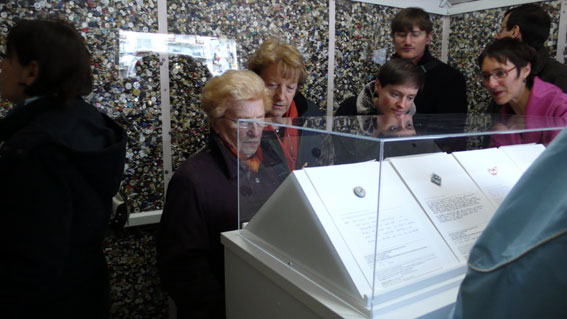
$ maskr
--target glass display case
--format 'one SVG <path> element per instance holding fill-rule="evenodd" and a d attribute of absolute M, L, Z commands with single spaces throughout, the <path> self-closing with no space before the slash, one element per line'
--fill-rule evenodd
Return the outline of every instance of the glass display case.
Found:
<path fill-rule="evenodd" d="M 274 278 L 273 283 L 286 291 L 316 317 L 327 317 L 332 306 L 314 307 L 317 302 L 325 303 L 331 298 L 361 318 L 418 317 L 437 316 L 447 314 L 455 300 L 459 285 L 465 273 L 468 253 L 506 195 L 531 164 L 567 123 L 561 119 L 554 118 L 489 115 L 464 117 L 460 115 L 408 116 L 374 116 L 305 118 L 290 120 L 267 119 L 260 121 L 242 120 L 247 128 L 239 131 L 239 154 L 252 154 L 247 148 L 259 148 L 255 155 L 242 161 L 245 166 L 256 157 L 257 170 L 239 169 L 239 229 L 233 235 L 263 256 L 259 263 L 280 272 L 269 273 L 264 269 L 263 278 Z M 233 302 L 236 282 L 230 262 L 234 258 L 227 258 L 227 315 L 246 314 L 245 307 L 256 307 L 251 303 Z M 320 299 L 316 289 L 289 289 L 291 274 L 332 297 Z M 246 300 L 255 299 L 251 295 L 267 295 L 265 288 L 241 294 Z M 275 319 L 276 308 L 266 308 L 264 314 Z M 280 294 L 274 294 L 273 305 L 285 303 Z M 331 310 L 331 317 L 349 317 L 338 310 Z M 247 278 L 247 285 L 253 287 L 253 279 Z M 223 237 L 227 252 L 232 250 Z"/>

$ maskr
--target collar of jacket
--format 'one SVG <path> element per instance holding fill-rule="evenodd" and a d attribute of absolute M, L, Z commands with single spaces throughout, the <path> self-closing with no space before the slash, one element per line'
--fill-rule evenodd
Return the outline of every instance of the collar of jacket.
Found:
<path fill-rule="evenodd" d="M 423 55 L 418 62 L 417 65 L 423 65 L 436 59 L 431 55 L 431 54 L 428 48 L 428 46 L 426 46 Z M 396 53 L 394 53 L 391 57 L 391 59 L 396 58 L 400 58 L 400 56 Z"/>
<path fill-rule="evenodd" d="M 418 62 L 417 65 L 421 66 L 421 67 L 425 73 L 426 71 L 426 73 L 435 67 L 441 64 L 442 62 L 432 56 L 428 48 L 428 46 L 427 45 L 425 49 L 423 55 Z M 394 54 L 393 54 L 391 58 L 400 58 L 400 56 L 396 53 Z"/>
<path fill-rule="evenodd" d="M 14 106 L 0 122 L 0 141 L 4 141 L 14 134 L 17 131 L 35 118 L 44 113 L 49 109 L 40 102 L 47 98 L 40 98 L 42 99 L 37 99 L 29 103 L 21 102 Z"/>
<path fill-rule="evenodd" d="M 295 95 L 293 99 L 296 105 L 297 111 L 298 111 L 298 115 L 299 117 L 307 111 L 308 107 L 308 103 L 306 98 L 298 91 Z"/>
<path fill-rule="evenodd" d="M 421 66 L 433 61 L 436 60 L 431 54 L 428 48 L 428 46 L 426 46 L 424 53 L 420 60 L 418 61 L 418 65 L 420 65 Z"/>
<path fill-rule="evenodd" d="M 359 94 L 357 98 L 356 103 L 357 114 L 362 115 L 374 115 L 378 113 L 378 111 L 374 105 L 373 97 L 377 97 L 375 90 L 375 85 L 376 81 L 372 81 L 366 84 Z"/>
<path fill-rule="evenodd" d="M 236 179 L 238 175 L 237 167 L 241 168 L 241 173 L 249 171 L 245 164 L 237 160 L 236 156 L 224 145 L 217 134 L 211 131 L 209 138 L 208 148 L 213 155 L 213 157 L 217 159 L 219 165 L 229 179 Z M 271 148 L 266 149 L 261 144 L 263 160 L 259 167 L 261 172 L 262 167 L 278 165 L 281 161 L 274 154 Z M 261 143 L 264 143 L 263 139 Z"/>
<path fill-rule="evenodd" d="M 220 137 L 211 129 L 209 137 L 208 148 L 219 165 L 229 179 L 237 179 L 237 160 L 230 150 L 226 148 L 220 139 Z"/>

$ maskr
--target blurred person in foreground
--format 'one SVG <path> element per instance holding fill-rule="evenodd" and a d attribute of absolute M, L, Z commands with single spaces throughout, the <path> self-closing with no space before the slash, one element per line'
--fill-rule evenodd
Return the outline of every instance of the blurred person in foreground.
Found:
<path fill-rule="evenodd" d="M 220 233 L 237 229 L 254 215 L 263 203 L 279 185 L 278 171 L 288 173 L 282 161 L 275 161 L 273 156 L 259 147 L 264 126 L 256 123 L 237 121 L 241 119 L 264 121 L 265 114 L 270 111 L 271 103 L 270 94 L 259 76 L 248 70 L 229 70 L 222 75 L 213 78 L 206 83 L 202 93 L 201 106 L 207 115 L 211 128 L 208 147 L 185 161 L 174 174 L 168 186 L 165 205 L 158 234 L 157 258 L 159 274 L 163 285 L 175 302 L 177 309 L 177 318 L 225 318 L 224 269 L 223 248 L 220 241 Z"/>
<path fill-rule="evenodd" d="M 126 140 L 125 132 L 112 120 L 80 97 L 92 92 L 93 84 L 89 54 L 83 39 L 71 25 L 61 20 L 24 20 L 17 23 L 9 32 L 6 43 L 6 56 L 0 64 L 0 94 L 15 105 L 0 122 L 0 199 L 3 228 L 0 235 L 0 318 L 108 318 L 110 307 L 108 270 L 101 246 L 108 227 L 113 195 L 118 191 L 124 167 Z"/>
<path fill-rule="evenodd" d="M 552 142 L 523 175 L 500 205 L 489 223 L 471 250 L 467 264 L 468 270 L 464 280 L 461 284 L 455 307 L 450 318 L 458 319 L 495 318 L 567 318 L 567 310 L 565 300 L 567 292 L 567 130 L 563 129 L 562 133 Z"/>

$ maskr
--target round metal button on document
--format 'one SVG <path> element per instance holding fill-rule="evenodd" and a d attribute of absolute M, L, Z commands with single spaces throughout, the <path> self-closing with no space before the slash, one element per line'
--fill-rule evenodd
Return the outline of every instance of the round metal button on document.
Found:
<path fill-rule="evenodd" d="M 364 198 L 366 194 L 366 193 L 363 187 L 358 186 L 353 189 L 355 195 L 360 198 Z"/>

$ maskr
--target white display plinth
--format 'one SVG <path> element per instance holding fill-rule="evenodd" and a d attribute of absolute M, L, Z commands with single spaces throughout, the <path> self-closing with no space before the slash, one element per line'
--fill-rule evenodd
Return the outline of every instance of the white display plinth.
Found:
<path fill-rule="evenodd" d="M 327 290 L 307 278 L 298 272 L 291 266 L 283 263 L 241 236 L 239 231 L 232 231 L 221 234 L 221 241 L 225 248 L 225 282 L 227 319 L 280 318 L 368 318 L 368 316 L 357 310 Z M 381 313 L 380 318 L 441 318 L 447 316 L 457 296 L 458 287 L 464 276 L 460 276 L 392 300 L 377 307 Z"/>

